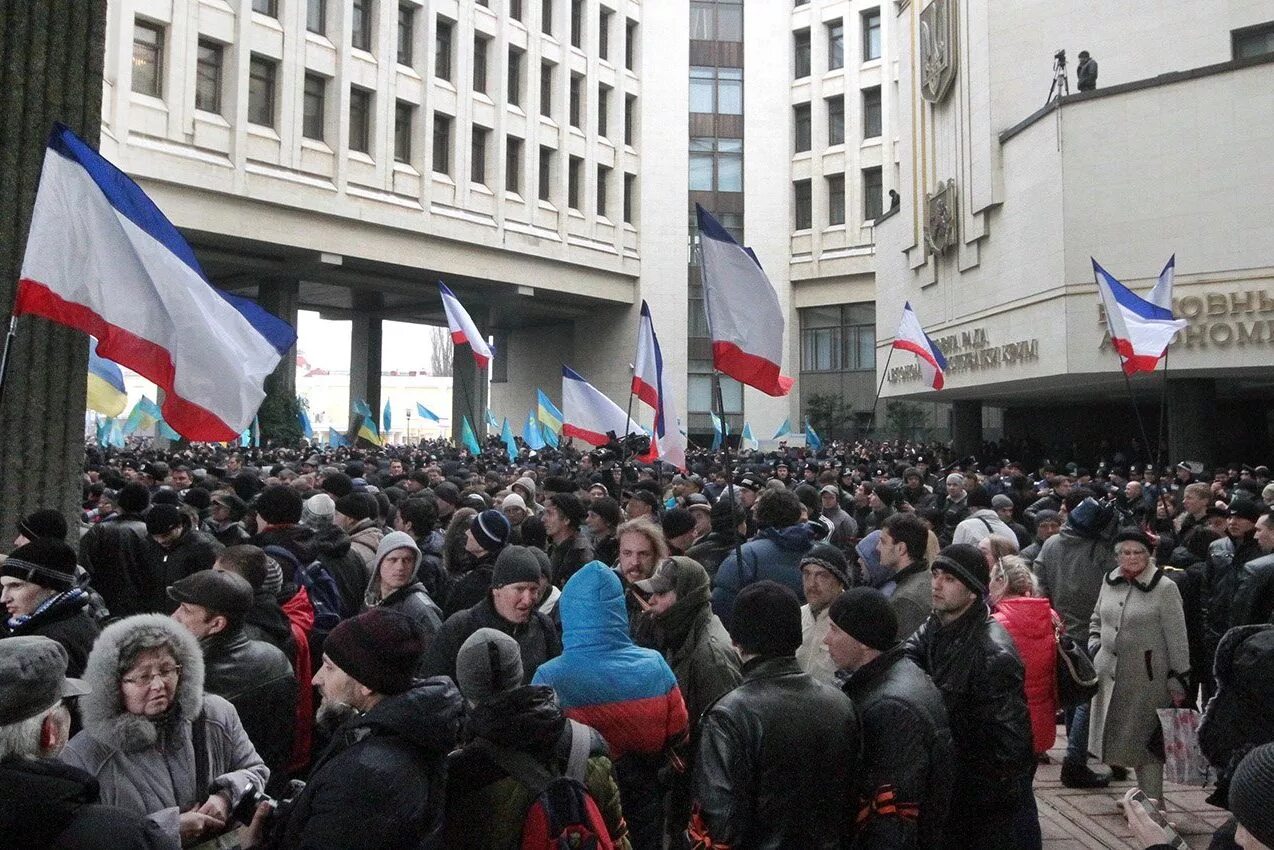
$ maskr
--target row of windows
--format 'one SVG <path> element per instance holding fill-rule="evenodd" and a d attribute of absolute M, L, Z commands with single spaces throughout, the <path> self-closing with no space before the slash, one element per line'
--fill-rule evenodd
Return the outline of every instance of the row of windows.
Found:
<path fill-rule="evenodd" d="M 861 94 L 862 136 L 864 140 L 881 137 L 882 127 L 881 89 L 877 86 L 862 90 Z M 827 118 L 827 146 L 845 144 L 845 104 L 843 95 L 836 95 L 825 99 Z M 812 139 L 812 119 L 811 104 L 805 103 L 794 106 L 794 149 L 796 153 L 810 151 Z"/>
<path fill-rule="evenodd" d="M 871 303 L 862 303 L 804 308 L 800 309 L 801 363 L 801 371 L 866 371 L 875 369 L 875 306 Z"/>
<path fill-rule="evenodd" d="M 691 0 L 689 12 L 689 39 L 694 40 L 720 42 L 743 42 L 743 0 Z"/>
<path fill-rule="evenodd" d="M 863 202 L 863 221 L 872 222 L 883 214 L 883 175 L 880 166 L 861 170 L 861 179 Z M 846 184 L 844 174 L 826 175 L 827 221 L 828 226 L 843 225 L 846 221 L 846 210 L 845 206 Z M 812 179 L 794 180 L 794 229 L 799 230 L 811 229 L 813 225 Z"/>
<path fill-rule="evenodd" d="M 859 17 L 861 28 L 861 62 L 867 62 L 881 58 L 881 17 L 879 8 L 863 11 Z M 825 39 L 828 71 L 844 68 L 845 61 L 844 38 L 844 21 L 838 20 L 825 24 Z M 795 78 L 800 79 L 811 75 L 811 34 L 809 29 L 802 29 L 793 34 L 794 42 Z"/>
<path fill-rule="evenodd" d="M 690 70 L 689 104 L 691 113 L 738 115 L 743 115 L 743 73 L 741 68 L 692 66 Z"/>

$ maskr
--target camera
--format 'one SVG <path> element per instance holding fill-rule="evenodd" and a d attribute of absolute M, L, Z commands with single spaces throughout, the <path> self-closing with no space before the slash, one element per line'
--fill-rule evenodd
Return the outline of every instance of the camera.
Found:
<path fill-rule="evenodd" d="M 231 812 L 232 819 L 246 826 L 251 823 L 259 806 L 263 803 L 268 804 L 273 811 L 272 816 L 276 816 L 281 808 L 286 808 L 305 787 L 305 782 L 294 779 L 289 782 L 286 794 L 279 801 L 271 797 L 262 790 L 258 789 L 254 786 L 247 788 L 236 803 Z"/>
<path fill-rule="evenodd" d="M 1058 49 L 1054 55 L 1055 62 L 1063 66 L 1066 64 L 1066 54 L 1065 49 Z"/>

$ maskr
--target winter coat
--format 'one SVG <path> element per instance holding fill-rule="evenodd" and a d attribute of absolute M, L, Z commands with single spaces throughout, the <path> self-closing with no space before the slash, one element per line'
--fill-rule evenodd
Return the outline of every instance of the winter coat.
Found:
<path fill-rule="evenodd" d="M 952 794 L 954 747 L 942 696 L 927 675 L 903 654 L 900 647 L 886 652 L 843 678 L 843 691 L 850 697 L 862 721 L 863 737 L 861 768 L 853 778 L 857 799 L 852 803 L 860 824 L 854 835 L 853 850 L 920 850 L 939 846 Z M 889 807 L 890 802 L 915 807 L 915 814 Z"/>
<path fill-rule="evenodd" d="M 402 612 L 418 623 L 431 638 L 442 625 L 442 612 L 430 597 L 418 579 L 421 556 L 415 540 L 404 532 L 392 532 L 382 538 L 373 562 L 371 578 L 367 586 L 364 601 L 365 609 L 381 607 Z M 387 555 L 398 549 L 407 549 L 412 553 L 414 562 L 411 578 L 408 584 L 393 591 L 387 596 L 381 598 L 380 573 L 382 563 Z"/>
<path fill-rule="evenodd" d="M 523 684 L 528 684 L 540 665 L 561 653 L 562 645 L 556 628 L 549 617 L 535 610 L 526 623 L 516 624 L 505 619 L 496 611 L 490 592 L 478 604 L 449 616 L 436 634 L 422 661 L 422 673 L 432 676 L 443 675 L 456 679 L 456 661 L 460 648 L 466 639 L 480 628 L 488 627 L 506 633 L 519 643 L 523 665 Z"/>
<path fill-rule="evenodd" d="M 251 540 L 251 535 L 240 521 L 227 522 L 224 526 L 220 526 L 209 519 L 202 524 L 202 531 L 208 534 L 223 546 L 227 547 L 237 545 L 249 544 Z"/>
<path fill-rule="evenodd" d="M 904 644 L 904 654 L 929 675 L 943 696 L 955 749 L 954 770 L 957 777 L 977 780 L 960 782 L 953 790 L 952 809 L 970 815 L 981 807 L 995 807 L 1016 802 L 1020 783 L 1034 769 L 1030 720 L 1024 692 L 1024 667 L 1010 636 L 991 616 L 984 602 L 975 601 L 969 610 L 945 626 L 935 612 Z"/>
<path fill-rule="evenodd" d="M 811 612 L 810 604 L 801 605 L 802 644 L 797 653 L 797 659 L 803 671 L 819 681 L 836 686 L 837 682 L 836 676 L 837 667 L 824 640 L 830 629 L 830 608 L 825 608 L 816 615 Z"/>
<path fill-rule="evenodd" d="M 165 832 L 155 823 L 135 813 L 100 804 L 97 782 L 91 776 L 79 769 L 55 760 L 10 758 L 0 762 L 0 833 L 6 846 L 17 848 L 47 848 L 51 850 L 179 850 L 180 843 L 176 836 Z"/>
<path fill-rule="evenodd" d="M 144 517 L 139 514 L 120 514 L 93 525 L 80 540 L 78 562 L 90 574 L 92 587 L 101 595 L 112 617 L 119 618 L 144 611 L 141 596 L 146 577 L 144 566 L 143 545 L 148 539 Z"/>
<path fill-rule="evenodd" d="M 729 629 L 737 595 L 746 586 L 759 580 L 773 580 L 792 588 L 800 602 L 804 602 L 803 583 L 799 564 L 802 557 L 814 543 L 810 529 L 804 523 L 783 528 L 767 528 L 760 531 L 757 537 L 743 544 L 740 551 L 744 565 L 739 566 L 733 551 L 726 556 L 715 578 L 712 600 L 713 611 Z"/>
<path fill-rule="evenodd" d="M 1102 586 L 1103 577 L 1116 567 L 1112 542 L 1104 537 L 1092 537 L 1081 534 L 1067 520 L 1059 533 L 1045 541 L 1033 563 L 1033 568 L 1039 582 L 1041 595 L 1049 599 L 1054 609 L 1061 615 L 1068 635 L 1081 636 L 1088 634 L 1088 624 Z"/>
<path fill-rule="evenodd" d="M 103 802 L 152 819 L 168 836 L 178 836 L 178 814 L 205 801 L 209 792 L 196 772 L 192 721 L 203 723 L 209 781 L 229 794 L 233 806 L 248 789 L 264 790 L 270 774 L 250 741 L 233 706 L 221 697 L 204 692 L 204 661 L 197 642 L 187 629 L 166 616 L 150 614 L 131 617 L 108 626 L 95 644 L 83 677 L 92 691 L 78 700 L 84 728 L 70 740 L 61 755 L 61 760 L 97 778 Z M 162 718 L 152 719 L 127 713 L 122 705 L 120 654 L 125 645 L 170 646 L 181 670 L 172 706 Z"/>
<path fill-rule="evenodd" d="M 317 559 L 320 551 L 315 530 L 298 524 L 288 524 L 268 527 L 258 533 L 253 539 L 252 543 L 264 549 L 268 546 L 277 545 L 291 552 L 301 566 L 307 566 Z"/>
<path fill-rule="evenodd" d="M 211 536 L 201 531 L 186 529 L 170 547 L 164 547 L 149 537 L 142 543 L 143 571 L 142 584 L 140 588 L 142 610 L 149 612 L 172 613 L 179 604 L 167 596 L 167 587 L 179 580 L 196 572 L 212 568 L 218 554 L 224 547 Z"/>
<path fill-rule="evenodd" d="M 366 567 L 370 571 L 374 561 L 380 542 L 385 534 L 375 518 L 368 518 L 358 522 L 347 531 L 351 542 L 351 550 L 362 558 Z"/>
<path fill-rule="evenodd" d="M 44 636 L 62 645 L 68 654 L 67 676 L 79 677 L 84 670 L 90 650 L 98 635 L 98 626 L 88 611 L 89 595 L 81 590 L 72 590 L 52 598 L 48 607 L 33 613 L 30 618 L 17 625 L 10 626 L 0 621 L 0 638 L 18 636 Z"/>
<path fill-rule="evenodd" d="M 311 680 L 322 658 L 313 658 L 310 651 L 309 636 L 315 623 L 315 613 L 305 588 L 299 588 L 282 603 L 281 608 L 291 628 L 295 653 L 291 660 L 298 684 L 293 752 L 290 768 L 295 771 L 302 770 L 309 764 L 315 717 L 314 688 L 300 685 Z"/>
<path fill-rule="evenodd" d="M 1232 626 L 1269 623 L 1274 612 L 1274 552 L 1251 560 L 1244 564 L 1241 571 L 1231 613 Z"/>
<path fill-rule="evenodd" d="M 471 743 L 451 755 L 448 767 L 444 845 L 451 850 L 502 850 L 519 847 L 525 814 L 535 798 L 532 790 L 499 767 L 480 746 Z M 470 711 L 464 734 L 471 742 L 479 738 L 497 746 L 527 754 L 556 775 L 564 773 L 570 752 L 571 734 L 551 687 L 523 686 L 479 704 Z M 628 850 L 627 829 L 607 745 L 597 730 L 588 729 L 591 739 L 584 783 L 600 812 L 617 850 Z"/>
<path fill-rule="evenodd" d="M 1160 566 L 1167 578 L 1175 583 L 1181 596 L 1190 648 L 1191 669 L 1197 677 L 1211 672 L 1211 657 L 1207 652 L 1205 640 L 1206 623 L 1203 601 L 1204 563 L 1184 546 L 1176 546 L 1170 554 L 1170 564 Z"/>
<path fill-rule="evenodd" d="M 1228 536 L 1211 543 L 1204 569 L 1205 645 L 1209 652 L 1213 651 L 1224 633 L 1233 625 L 1232 609 L 1244 572 L 1245 565 L 1250 561 L 1260 558 L 1263 554 L 1253 536 L 1249 535 L 1238 541 Z"/>
<path fill-rule="evenodd" d="M 368 711 L 350 718 L 335 732 L 331 744 L 317 760 L 306 785 L 285 814 L 277 819 L 268 847 L 289 850 L 332 847 L 344 850 L 384 850 L 419 847 L 441 826 L 444 804 L 447 754 L 455 747 L 464 703 L 454 683 L 442 677 L 421 680 L 405 693 L 386 697 Z"/>
<path fill-rule="evenodd" d="M 253 606 L 244 617 L 244 629 L 249 639 L 265 641 L 279 648 L 290 660 L 295 658 L 296 650 L 295 642 L 292 635 L 291 624 L 274 595 L 265 590 L 256 590 L 254 594 Z"/>
<path fill-rule="evenodd" d="M 363 558 L 353 550 L 350 538 L 343 530 L 334 525 L 327 525 L 317 530 L 312 541 L 315 558 L 333 579 L 340 594 L 343 618 L 354 616 L 362 609 L 363 599 L 367 586 L 367 569 Z M 301 562 L 307 566 L 312 562 Z"/>
<path fill-rule="evenodd" d="M 929 617 L 932 611 L 932 575 L 926 563 L 914 563 L 895 573 L 895 588 L 889 598 L 890 605 L 896 615 L 898 623 L 897 637 L 900 641 L 909 638 Z"/>
<path fill-rule="evenodd" d="M 1268 709 L 1274 702 L 1274 625 L 1238 626 L 1226 633 L 1217 649 L 1215 662 L 1216 694 L 1208 703 L 1199 730 L 1200 749 L 1218 773 L 1215 805 L 1226 808 L 1229 782 L 1240 760 L 1251 748 L 1274 740 L 1274 713 Z"/>
<path fill-rule="evenodd" d="M 446 600 L 450 585 L 450 578 L 443 563 L 444 537 L 442 530 L 435 529 L 428 534 L 415 540 L 421 553 L 421 562 L 417 575 L 432 600 Z"/>
<path fill-rule="evenodd" d="M 443 616 L 446 618 L 459 611 L 471 608 L 489 595 L 496 555 L 485 551 L 482 557 L 472 562 L 471 566 L 461 574 L 452 576 L 443 608 Z"/>
<path fill-rule="evenodd" d="M 992 616 L 1007 630 L 1014 643 L 1025 667 L 1025 693 L 1031 720 L 1035 754 L 1045 753 L 1056 741 L 1056 715 L 1058 706 L 1056 665 L 1057 641 L 1054 624 L 1060 625 L 1060 620 L 1046 598 L 1014 596 L 1001 599 L 996 605 Z"/>
<path fill-rule="evenodd" d="M 1163 572 L 1152 565 L 1130 583 L 1118 570 L 1112 570 L 1105 579 L 1090 621 L 1088 644 L 1099 679 L 1099 691 L 1093 699 L 1090 712 L 1089 749 L 1103 762 L 1134 768 L 1163 762 L 1162 755 L 1151 754 L 1147 744 L 1160 727 L 1156 709 L 1173 707 L 1169 678 L 1175 678 L 1186 691 L 1185 677 L 1189 674 L 1189 647 L 1180 597 L 1175 583 L 1163 580 Z"/>
<path fill-rule="evenodd" d="M 836 506 L 831 509 L 822 511 L 822 519 L 831 523 L 831 532 L 826 540 L 847 552 L 852 548 L 853 541 L 858 535 L 858 526 L 853 516 Z"/>
<path fill-rule="evenodd" d="M 862 746 L 861 726 L 853 703 L 839 691 L 804 674 L 793 656 L 756 657 L 743 664 L 743 682 L 711 706 L 702 718 L 692 785 L 693 811 L 688 833 L 692 846 L 779 850 L 783 848 L 818 850 L 840 849 L 852 829 L 854 788 Z"/>
<path fill-rule="evenodd" d="M 953 533 L 952 543 L 967 543 L 975 546 L 982 540 L 993 535 L 1004 537 L 1017 544 L 1017 537 L 1013 530 L 1004 522 L 994 510 L 987 508 L 981 508 L 972 512 L 969 516 L 958 523 Z"/>
<path fill-rule="evenodd" d="M 689 729 L 695 729 L 704 710 L 741 681 L 740 660 L 729 635 L 718 617 L 710 611 L 706 586 L 700 600 L 680 597 L 663 615 L 650 620 L 654 647 L 662 652 L 675 676 L 687 709 Z"/>
<path fill-rule="evenodd" d="M 695 542 L 686 552 L 686 556 L 698 561 L 706 570 L 710 578 L 715 578 L 721 564 L 727 556 L 733 553 L 735 544 L 735 535 L 716 531 L 711 531 Z"/>
<path fill-rule="evenodd" d="M 560 543 L 553 543 L 549 548 L 549 556 L 552 569 L 552 583 L 561 589 L 572 575 L 586 564 L 594 560 L 594 551 L 586 535 L 578 532 L 569 539 Z"/>

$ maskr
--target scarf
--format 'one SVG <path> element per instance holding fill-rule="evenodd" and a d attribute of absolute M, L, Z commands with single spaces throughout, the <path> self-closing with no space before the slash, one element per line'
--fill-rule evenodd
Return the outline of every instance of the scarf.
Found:
<path fill-rule="evenodd" d="M 45 612 L 61 604 L 78 604 L 87 597 L 87 592 L 82 588 L 76 587 L 50 597 L 43 602 L 30 614 L 16 615 L 7 619 L 6 624 L 9 629 L 15 630 Z"/>

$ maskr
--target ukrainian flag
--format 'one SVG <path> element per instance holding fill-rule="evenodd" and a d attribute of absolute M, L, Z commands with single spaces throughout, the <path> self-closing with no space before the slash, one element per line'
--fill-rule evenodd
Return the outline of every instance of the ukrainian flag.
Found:
<path fill-rule="evenodd" d="M 106 359 L 97 354 L 95 340 L 90 340 L 88 370 L 86 407 L 109 418 L 120 416 L 127 405 L 127 395 L 120 366 L 112 361 Z"/>
<path fill-rule="evenodd" d="M 383 441 L 376 429 L 376 424 L 374 418 L 362 416 L 355 432 L 355 439 L 362 439 L 374 446 L 379 447 L 384 446 Z"/>
<path fill-rule="evenodd" d="M 146 396 L 142 396 L 134 406 L 123 428 L 123 434 L 127 436 L 132 434 L 139 429 L 145 430 L 156 424 L 162 417 L 162 413 L 158 405 Z"/>
<path fill-rule="evenodd" d="M 540 421 L 556 434 L 560 433 L 563 427 L 564 415 L 552 402 L 542 390 L 537 390 L 538 398 L 537 416 Z"/>

